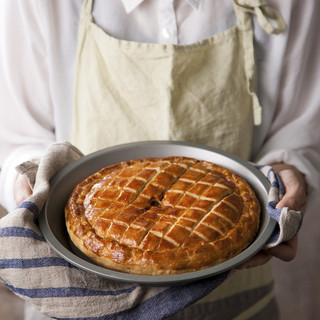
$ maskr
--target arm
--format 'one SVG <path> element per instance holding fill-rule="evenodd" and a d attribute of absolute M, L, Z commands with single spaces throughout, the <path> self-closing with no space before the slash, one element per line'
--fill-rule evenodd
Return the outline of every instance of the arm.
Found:
<path fill-rule="evenodd" d="M 26 160 L 40 157 L 45 147 L 55 140 L 54 132 L 53 111 L 49 81 L 45 40 L 42 31 L 40 13 L 37 7 L 37 3 L 33 1 L 8 1 L 0 2 L 0 39 L 1 43 L 0 58 L 0 89 L 1 93 L 0 142 L 1 147 L 0 158 L 1 175 L 0 180 L 0 202 L 10 210 L 16 205 L 12 195 L 16 177 L 15 166 Z"/>
<path fill-rule="evenodd" d="M 318 195 L 320 184 L 320 176 L 318 166 L 320 162 L 320 133 L 318 126 L 320 119 L 320 103 L 318 91 L 320 84 L 320 65 L 319 61 L 320 49 L 316 24 L 317 18 L 320 11 L 320 5 L 315 1 L 304 3 L 297 1 L 292 12 L 287 12 L 284 4 L 278 1 L 272 0 L 274 7 L 279 7 L 279 11 L 284 15 L 288 25 L 287 33 L 283 36 L 285 44 L 282 57 L 276 48 L 270 47 L 270 51 L 266 53 L 267 58 L 261 62 L 260 68 L 262 79 L 261 87 L 267 83 L 269 88 L 271 87 L 268 81 L 278 81 L 277 90 L 273 89 L 270 95 L 276 94 L 275 101 L 276 110 L 270 122 L 267 133 L 253 161 L 260 164 L 273 164 L 274 170 L 278 172 L 286 190 L 286 194 L 277 207 L 288 207 L 295 210 L 308 211 L 308 216 L 313 214 L 313 210 L 320 205 Z M 290 241 L 279 246 L 260 253 L 239 267 L 242 268 L 252 267 L 265 263 L 274 256 L 284 261 L 291 261 L 297 254 L 298 236 Z M 281 63 L 279 80 L 272 78 L 272 62 Z M 264 109 L 273 98 L 264 91 Z M 279 59 L 272 57 L 272 52 L 278 52 Z"/>
<path fill-rule="evenodd" d="M 265 130 L 265 134 L 258 133 L 260 140 L 254 156 L 254 162 L 261 164 L 267 164 L 282 163 L 290 165 L 300 171 L 305 177 L 308 187 L 308 195 L 313 197 L 314 192 L 319 191 L 320 177 L 318 166 L 320 162 L 320 133 L 319 129 L 320 115 L 319 111 L 320 107 L 319 91 L 320 81 L 320 44 L 318 40 L 318 32 L 317 23 L 320 12 L 319 2 L 313 0 L 305 3 L 296 0 L 290 12 L 282 1 L 271 0 L 273 6 L 277 8 L 284 16 L 288 27 L 286 33 L 270 43 L 270 47 L 266 50 L 264 59 L 260 63 L 259 69 L 261 78 L 260 89 L 263 107 L 268 114 L 270 105 L 274 104 L 275 110 Z M 276 74 L 276 79 L 273 75 L 273 66 L 278 66 L 280 71 Z M 272 87 L 271 83 L 275 83 L 276 87 Z M 282 46 L 282 51 L 278 48 Z"/>

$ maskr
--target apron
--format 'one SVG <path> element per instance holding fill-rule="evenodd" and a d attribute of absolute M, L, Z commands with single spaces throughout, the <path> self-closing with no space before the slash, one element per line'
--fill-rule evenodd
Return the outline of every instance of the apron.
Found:
<path fill-rule="evenodd" d="M 279 14 L 267 6 L 263 0 L 233 0 L 234 7 L 238 22 L 236 26 L 212 37 L 189 45 L 169 45 L 132 42 L 117 39 L 109 35 L 94 23 L 92 15 L 93 0 L 84 0 L 80 21 L 77 58 L 75 72 L 75 83 L 72 134 L 71 142 L 85 154 L 110 146 L 131 142 L 149 140 L 172 140 L 194 142 L 219 148 L 248 160 L 250 156 L 253 126 L 261 124 L 261 109 L 256 93 L 256 71 L 254 55 L 252 13 L 256 15 L 259 24 L 267 33 L 278 33 L 284 30 L 284 23 Z M 238 309 L 242 314 L 251 315 L 262 309 L 272 298 L 271 286 L 272 280 L 270 265 L 243 271 L 238 271 L 208 296 L 193 306 L 201 308 L 209 303 L 220 301 L 219 309 L 225 309 L 223 304 L 227 297 L 238 297 L 239 293 L 266 288 L 265 293 L 260 295 L 253 294 L 252 302 L 247 311 Z M 269 20 L 274 20 L 277 24 L 272 24 Z"/>

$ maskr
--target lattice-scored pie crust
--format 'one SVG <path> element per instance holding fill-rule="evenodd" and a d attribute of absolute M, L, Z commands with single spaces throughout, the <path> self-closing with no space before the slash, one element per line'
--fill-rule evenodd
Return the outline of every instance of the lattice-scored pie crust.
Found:
<path fill-rule="evenodd" d="M 253 191 L 246 182 L 230 170 L 208 162 L 182 157 L 169 157 L 167 158 L 141 159 L 124 162 L 104 168 L 77 185 L 70 197 L 65 209 L 67 230 L 74 244 L 88 256 L 102 266 L 124 272 L 149 275 L 165 275 L 196 271 L 224 262 L 243 251 L 254 239 L 259 226 L 260 206 Z"/>

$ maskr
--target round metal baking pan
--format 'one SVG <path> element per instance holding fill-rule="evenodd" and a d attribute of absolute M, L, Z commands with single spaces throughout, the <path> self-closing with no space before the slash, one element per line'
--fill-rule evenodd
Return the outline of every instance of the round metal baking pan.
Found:
<path fill-rule="evenodd" d="M 256 254 L 264 246 L 274 230 L 275 223 L 265 211 L 270 183 L 262 173 L 251 164 L 233 155 L 211 147 L 191 143 L 160 141 L 149 141 L 133 143 L 112 147 L 87 155 L 63 168 L 51 181 L 51 188 L 48 198 L 39 218 L 40 228 L 46 240 L 58 254 L 75 266 L 99 276 L 114 280 L 154 286 L 165 286 L 182 284 L 218 275 L 235 267 Z M 106 166 L 128 160 L 149 157 L 166 157 L 168 156 L 184 156 L 212 162 L 230 169 L 246 180 L 254 190 L 260 202 L 262 209 L 260 228 L 256 239 L 248 248 L 238 255 L 222 264 L 194 272 L 165 276 L 153 276 L 137 275 L 115 271 L 97 265 L 75 248 L 71 243 L 65 226 L 64 207 L 71 193 L 76 185 L 90 175 Z"/>

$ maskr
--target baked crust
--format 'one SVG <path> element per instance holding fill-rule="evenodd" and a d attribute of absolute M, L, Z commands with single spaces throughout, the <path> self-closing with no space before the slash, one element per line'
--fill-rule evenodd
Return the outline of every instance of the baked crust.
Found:
<path fill-rule="evenodd" d="M 165 158 L 148 158 L 123 162 L 103 168 L 77 185 L 71 195 L 65 208 L 66 226 L 71 239 L 80 250 L 100 265 L 112 269 L 129 273 L 149 275 L 168 275 L 195 271 L 222 263 L 240 253 L 254 240 L 259 226 L 260 206 L 253 191 L 247 183 L 232 171 L 209 162 L 182 157 L 169 157 Z"/>

